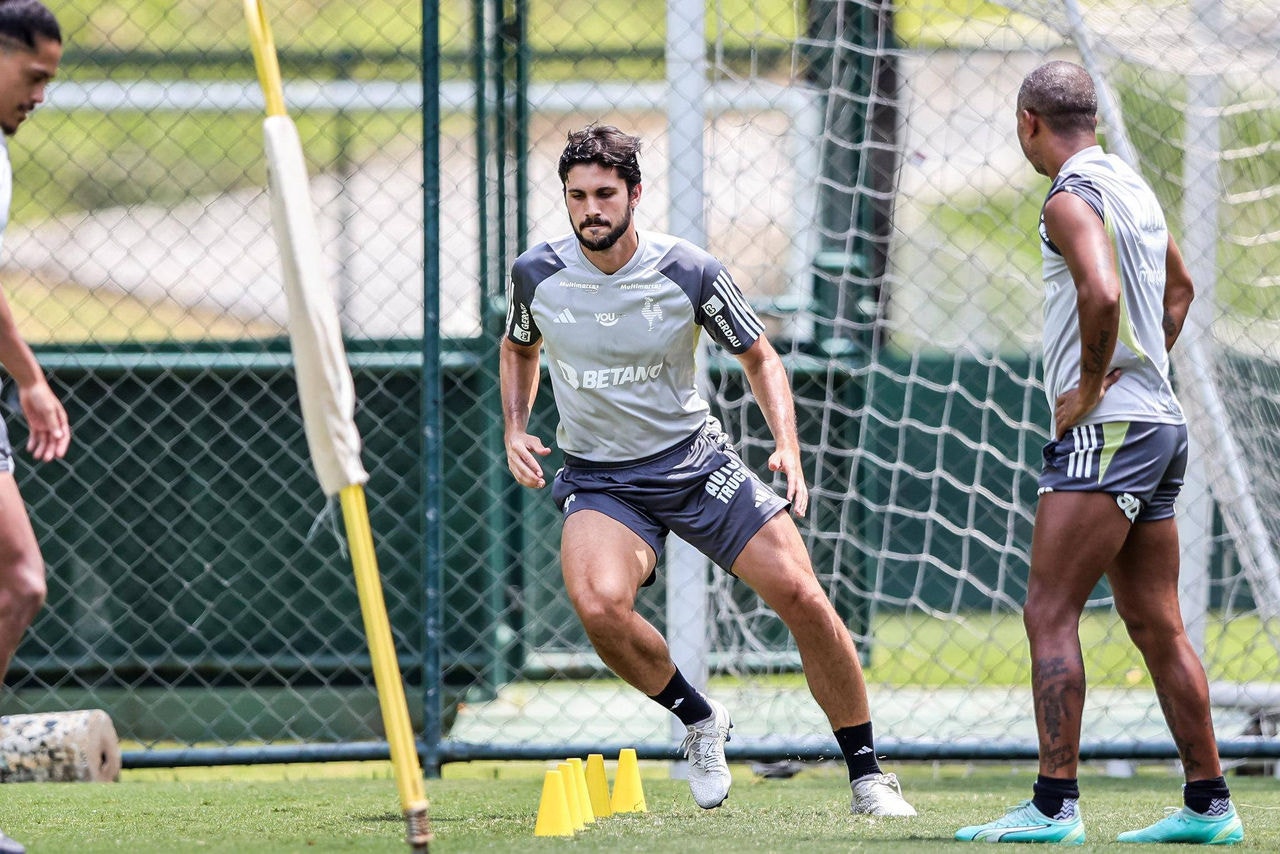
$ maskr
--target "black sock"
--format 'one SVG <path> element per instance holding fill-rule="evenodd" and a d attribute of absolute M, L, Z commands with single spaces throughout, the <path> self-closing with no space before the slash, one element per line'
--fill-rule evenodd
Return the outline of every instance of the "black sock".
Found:
<path fill-rule="evenodd" d="M 1184 802 L 1187 808 L 1202 815 L 1219 816 L 1226 814 L 1229 805 L 1230 793 L 1224 777 L 1220 776 L 1216 778 L 1189 782 L 1184 785 Z"/>
<path fill-rule="evenodd" d="M 1038 775 L 1033 788 L 1033 804 L 1043 815 L 1056 820 L 1065 820 L 1075 817 L 1079 793 L 1077 778 L 1054 778 Z"/>
<path fill-rule="evenodd" d="M 689 684 L 678 669 L 663 690 L 658 695 L 650 695 L 650 698 L 675 714 L 687 727 L 711 716 L 713 712 L 705 697 Z"/>
<path fill-rule="evenodd" d="M 871 774 L 882 773 L 874 751 L 872 723 L 868 722 L 864 724 L 846 727 L 833 731 L 846 762 L 850 780 L 852 781 Z"/>

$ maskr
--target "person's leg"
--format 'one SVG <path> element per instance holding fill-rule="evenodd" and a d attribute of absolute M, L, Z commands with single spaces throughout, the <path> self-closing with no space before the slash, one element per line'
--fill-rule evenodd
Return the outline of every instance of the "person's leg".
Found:
<path fill-rule="evenodd" d="M 752 588 L 786 625 L 795 639 L 809 688 L 834 730 L 867 723 L 871 720 L 865 683 L 852 638 L 816 577 L 803 542 L 794 523 L 785 512 L 772 517 L 748 542 L 732 566 L 733 573 Z"/>
<path fill-rule="evenodd" d="M 45 600 L 46 592 L 45 568 L 25 506 L 12 473 L 0 471 L 0 682 L 4 676 L 25 631 L 36 617 Z"/>
<path fill-rule="evenodd" d="M 1204 669 L 1186 634 L 1181 617 L 1178 595 L 1179 543 L 1175 519 L 1136 523 L 1109 576 L 1117 611 L 1145 661 L 1154 683 L 1157 697 L 1179 753 L 1187 782 L 1217 778 L 1222 774 L 1211 717 L 1207 681 Z"/>
<path fill-rule="evenodd" d="M 1121 549 L 1130 530 L 1130 523 L 1111 495 L 1098 492 L 1050 492 L 1040 497 L 1034 525 L 1024 621 L 1030 647 L 1033 697 L 1039 745 L 1039 773 L 1046 778 L 1073 779 L 1077 776 L 1081 721 L 1085 692 L 1085 679 L 1078 623 L 1088 596 Z"/>
<path fill-rule="evenodd" d="M 1151 673 L 1158 700 L 1182 762 L 1185 777 L 1184 808 L 1145 828 L 1120 834 L 1120 841 L 1145 842 L 1221 843 L 1243 841 L 1243 826 L 1233 806 L 1218 754 L 1204 669 L 1184 629 L 1178 600 L 1179 540 L 1174 518 L 1137 523 L 1109 575 L 1118 612 Z"/>
<path fill-rule="evenodd" d="M 916 812 L 902 797 L 895 776 L 882 774 L 875 754 L 870 711 L 864 678 L 851 636 L 816 577 L 803 542 L 793 520 L 784 511 L 776 514 L 749 540 L 733 563 L 733 573 L 749 585 L 788 627 L 794 637 L 810 691 L 828 719 L 847 764 L 853 793 L 853 812 L 884 816 L 914 816 Z"/>
<path fill-rule="evenodd" d="M 1032 670 L 1032 691 L 1039 746 L 1039 774 L 1033 789 L 1033 796 L 992 822 L 960 828 L 954 836 L 959 841 L 1083 844 L 1086 831 L 1077 808 L 1078 792 L 1077 771 L 1085 679 L 1078 623 L 1089 594 L 1115 558 L 1129 533 L 1130 523 L 1111 495 L 1099 492 L 1058 491 L 1044 493 L 1039 500 L 1033 532 L 1024 623 L 1030 647 Z"/>
<path fill-rule="evenodd" d="M 668 645 L 656 628 L 634 610 L 636 593 L 654 568 L 656 558 L 653 550 L 642 538 L 620 522 L 598 511 L 581 510 L 565 518 L 561 544 L 561 564 L 567 594 L 595 650 L 605 664 L 622 679 L 649 696 L 657 695 L 667 686 L 675 672 Z"/>
<path fill-rule="evenodd" d="M 600 511 L 580 510 L 566 517 L 562 533 L 561 564 L 567 593 L 599 657 L 615 674 L 678 716 L 689 730 L 683 746 L 690 763 L 689 784 L 696 803 L 706 810 L 720 805 L 728 796 L 732 780 L 723 748 L 733 724 L 727 711 L 721 704 L 705 697 L 686 681 L 672 660 L 668 644 L 656 628 L 634 610 L 635 595 L 653 570 L 657 559 L 653 548 L 630 528 Z"/>

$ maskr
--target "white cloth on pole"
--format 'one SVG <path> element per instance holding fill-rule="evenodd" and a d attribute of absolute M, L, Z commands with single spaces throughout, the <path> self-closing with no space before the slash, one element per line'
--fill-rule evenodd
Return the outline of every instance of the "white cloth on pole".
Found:
<path fill-rule="evenodd" d="M 335 495 L 346 486 L 365 483 L 369 479 L 360 459 L 361 440 L 354 422 L 355 391 L 342 340 L 336 305 L 321 268 L 322 255 L 300 139 L 294 122 L 287 116 L 268 116 L 264 122 L 264 137 L 270 175 L 272 218 L 279 245 L 289 312 L 289 329 L 307 442 L 320 485 L 326 495 Z"/>

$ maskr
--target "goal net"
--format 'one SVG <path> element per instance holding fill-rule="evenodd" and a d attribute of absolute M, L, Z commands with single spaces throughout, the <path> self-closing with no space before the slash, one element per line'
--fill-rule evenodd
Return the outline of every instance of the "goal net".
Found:
<path fill-rule="evenodd" d="M 1176 382 L 1191 419 L 1197 465 L 1181 500 L 1186 616 L 1216 691 L 1219 738 L 1230 743 L 1255 724 L 1280 663 L 1280 582 L 1276 556 L 1280 538 L 1280 234 L 1280 13 L 1271 2 L 987 2 L 812 0 L 716 5 L 703 117 L 705 239 L 756 303 L 792 372 L 813 508 L 802 527 L 818 573 L 862 650 L 878 737 L 899 757 L 927 758 L 995 744 L 1023 757 L 1035 744 L 1026 643 L 1021 621 L 1040 456 L 1050 420 L 1039 360 L 1042 292 L 1036 222 L 1048 183 L 1024 162 L 1014 132 L 1014 99 L 1023 75 L 1049 58 L 1084 62 L 1102 87 L 1104 144 L 1132 160 L 1155 188 L 1196 278 L 1199 298 L 1175 357 Z M 467 742 L 540 741 L 548 736 L 596 742 L 668 742 L 667 716 L 610 680 L 581 680 L 602 673 L 560 592 L 554 544 L 525 547 L 521 680 L 461 710 L 451 737 Z M 831 741 L 828 726 L 806 690 L 786 627 L 743 584 L 709 568 L 706 589 L 675 593 L 706 597 L 706 662 L 713 692 L 730 707 L 738 724 L 731 747 L 781 743 L 792 755 Z M 596 98 L 564 98 L 564 84 L 538 80 L 535 65 L 530 147 L 530 243 L 560 233 L 566 226 L 553 165 L 566 132 L 591 121 L 612 122 L 644 136 L 645 195 L 637 215 L 641 228 L 667 228 L 671 196 L 692 191 L 674 182 L 666 148 L 669 107 L 661 81 L 631 80 Z M 1116 616 L 1104 581 L 1090 600 L 1081 628 L 1089 680 L 1084 739 L 1096 757 L 1169 742 L 1148 675 Z M 758 473 L 772 448 L 762 420 L 731 359 L 709 357 L 715 408 Z M 660 628 L 668 627 L 664 577 L 639 605 Z"/>

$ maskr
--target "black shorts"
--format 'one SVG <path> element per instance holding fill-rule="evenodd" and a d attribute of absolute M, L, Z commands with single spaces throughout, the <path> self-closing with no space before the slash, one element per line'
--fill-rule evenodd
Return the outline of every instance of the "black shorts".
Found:
<path fill-rule="evenodd" d="M 707 427 L 670 450 L 649 459 L 616 467 L 571 459 L 555 476 L 551 495 L 565 517 L 584 508 L 598 511 L 624 524 L 650 546 L 660 558 L 668 531 L 676 534 L 728 572 L 747 543 L 769 519 L 788 508 L 790 504 L 749 471 L 724 434 Z M 653 575 L 644 584 L 652 584 Z"/>

